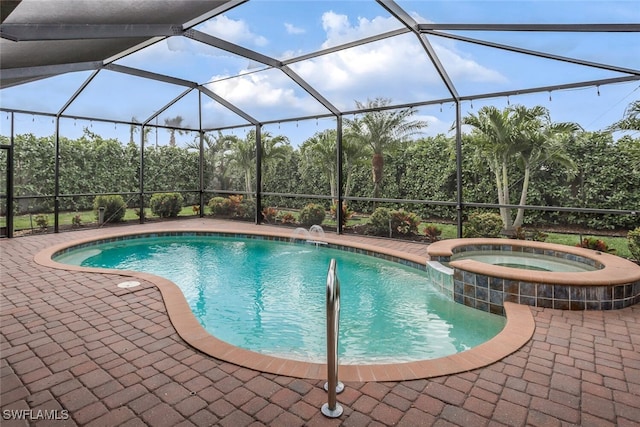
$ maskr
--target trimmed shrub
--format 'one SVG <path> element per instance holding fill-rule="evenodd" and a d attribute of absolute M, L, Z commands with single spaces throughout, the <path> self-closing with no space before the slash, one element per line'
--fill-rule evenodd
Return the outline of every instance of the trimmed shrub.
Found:
<path fill-rule="evenodd" d="M 80 214 L 76 214 L 73 218 L 72 216 L 72 226 L 75 227 L 80 227 L 82 224 L 82 218 Z"/>
<path fill-rule="evenodd" d="M 636 261 L 640 261 L 640 227 L 638 227 L 633 230 L 629 231 L 627 237 L 628 242 L 628 246 L 632 256 Z"/>
<path fill-rule="evenodd" d="M 391 216 L 391 212 L 388 208 L 382 207 L 378 207 L 374 211 L 369 218 L 369 224 L 371 231 L 374 235 L 390 236 L 391 232 L 391 227 L 390 222 Z"/>
<path fill-rule="evenodd" d="M 417 214 L 412 212 L 408 212 L 402 209 L 390 211 L 391 216 L 392 234 L 407 235 L 418 234 L 418 226 L 420 225 L 421 221 Z"/>
<path fill-rule="evenodd" d="M 503 228 L 503 222 L 501 217 L 499 214 L 486 212 L 486 213 L 472 213 L 464 227 L 463 233 L 463 237 L 467 238 L 482 237 L 492 238 L 499 237 Z"/>
<path fill-rule="evenodd" d="M 424 233 L 427 238 L 428 238 L 430 242 L 435 242 L 439 240 L 442 233 L 442 231 L 439 227 L 432 225 L 427 225 L 424 229 Z"/>
<path fill-rule="evenodd" d="M 278 215 L 278 211 L 276 208 L 272 207 L 265 207 L 262 211 L 262 215 L 264 220 L 268 223 L 274 223 Z"/>
<path fill-rule="evenodd" d="M 390 237 L 399 235 L 404 236 L 418 234 L 418 230 L 421 220 L 418 215 L 412 212 L 408 212 L 403 209 L 393 210 L 383 207 L 379 207 L 370 215 L 368 226 L 370 234 Z"/>
<path fill-rule="evenodd" d="M 278 213 L 277 218 L 278 220 L 284 224 L 291 224 L 295 223 L 296 219 L 294 215 L 292 213 L 288 212 L 282 212 L 282 211 Z"/>
<path fill-rule="evenodd" d="M 120 195 L 99 195 L 94 198 L 93 207 L 97 220 L 99 217 L 99 208 L 104 206 L 104 222 L 119 222 L 124 218 L 127 206 L 122 196 Z"/>
<path fill-rule="evenodd" d="M 583 240 L 575 246 L 594 250 L 602 252 L 615 253 L 615 248 L 609 248 L 607 243 L 600 239 L 595 238 L 591 237 L 581 239 Z"/>
<path fill-rule="evenodd" d="M 209 200 L 207 205 L 212 215 L 230 215 L 231 204 L 227 198 L 221 197 L 214 197 Z"/>
<path fill-rule="evenodd" d="M 303 226 L 308 227 L 315 225 L 321 225 L 325 218 L 326 213 L 324 208 L 320 205 L 311 203 L 307 205 L 300 211 L 299 216 L 299 221 Z"/>
<path fill-rule="evenodd" d="M 255 218 L 255 214 L 256 206 L 255 201 L 247 199 L 242 200 L 242 196 L 237 196 L 241 198 L 240 203 L 236 206 L 235 215 L 237 217 L 245 219 L 251 219 Z"/>
<path fill-rule="evenodd" d="M 543 242 L 547 240 L 548 234 L 539 230 L 535 230 L 532 234 L 532 240 L 537 241 Z"/>
<path fill-rule="evenodd" d="M 226 198 L 220 197 L 214 197 L 209 200 L 208 205 L 212 215 L 216 215 L 247 219 L 254 217 L 255 209 L 255 202 L 252 200 L 244 200 L 243 195 L 232 195 Z"/>
<path fill-rule="evenodd" d="M 242 204 L 243 206 L 244 199 L 243 195 L 231 195 L 227 197 L 226 202 L 228 205 L 229 214 L 233 216 L 243 216 L 243 209 Z"/>
<path fill-rule="evenodd" d="M 49 224 L 47 215 L 41 214 L 40 214 L 35 217 L 35 221 L 38 226 L 41 230 L 47 230 Z"/>
<path fill-rule="evenodd" d="M 184 205 L 184 197 L 179 193 L 154 193 L 149 202 L 152 213 L 162 218 L 177 217 Z"/>

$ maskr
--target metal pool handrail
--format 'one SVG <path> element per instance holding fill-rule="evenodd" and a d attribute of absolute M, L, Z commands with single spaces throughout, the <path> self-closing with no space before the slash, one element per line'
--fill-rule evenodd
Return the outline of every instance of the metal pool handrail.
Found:
<path fill-rule="evenodd" d="M 327 277 L 326 292 L 327 332 L 327 362 L 328 380 L 325 384 L 324 388 L 328 393 L 328 402 L 322 406 L 321 411 L 325 416 L 332 418 L 336 418 L 343 414 L 343 407 L 337 402 L 336 395 L 344 390 L 344 385 L 338 381 L 338 342 L 339 328 L 340 306 L 340 285 L 337 273 L 337 263 L 335 259 L 331 259 Z"/>

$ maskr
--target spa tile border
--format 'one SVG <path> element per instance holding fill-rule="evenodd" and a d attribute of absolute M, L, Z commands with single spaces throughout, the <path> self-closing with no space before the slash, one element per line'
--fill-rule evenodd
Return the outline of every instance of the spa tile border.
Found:
<path fill-rule="evenodd" d="M 297 361 L 268 356 L 233 346 L 216 338 L 204 330 L 193 314 L 181 290 L 172 281 L 146 273 L 65 265 L 53 261 L 53 257 L 74 248 L 85 247 L 100 242 L 109 242 L 145 236 L 180 235 L 216 235 L 241 238 L 258 238 L 291 241 L 291 235 L 272 231 L 240 232 L 212 229 L 207 231 L 181 229 L 174 231 L 164 232 L 114 233 L 106 237 L 71 241 L 48 248 L 36 254 L 34 260 L 39 264 L 52 268 L 101 274 L 110 273 L 138 279 L 152 283 L 160 290 L 170 319 L 178 334 L 191 346 L 217 359 L 262 372 L 308 379 L 325 379 L 327 374 L 326 364 Z M 503 309 L 507 319 L 504 329 L 492 339 L 467 351 L 437 359 L 390 364 L 352 365 L 339 365 L 339 377 L 340 381 L 400 381 L 429 378 L 464 372 L 490 365 L 517 351 L 529 341 L 534 334 L 535 324 L 531 310 L 527 306 L 506 302 Z M 329 246 L 391 260 L 424 270 L 428 258 L 359 242 L 346 242 L 338 237 L 326 236 L 320 240 L 326 242 Z"/>
<path fill-rule="evenodd" d="M 547 243 L 499 239 L 454 239 L 435 243 L 427 248 L 432 261 L 446 263 L 453 269 L 453 297 L 456 302 L 478 309 L 496 314 L 504 314 L 504 303 L 510 302 L 538 307 L 568 310 L 606 310 L 619 309 L 640 303 L 640 267 L 620 257 L 587 249 Z M 564 273 L 521 270 L 488 264 L 468 259 L 450 261 L 455 254 L 470 251 L 483 251 L 485 250 L 497 250 L 541 254 L 585 263 L 597 269 L 593 271 Z"/>

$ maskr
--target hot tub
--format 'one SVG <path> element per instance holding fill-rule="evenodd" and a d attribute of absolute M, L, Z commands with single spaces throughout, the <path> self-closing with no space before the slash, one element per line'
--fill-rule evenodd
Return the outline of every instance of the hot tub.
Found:
<path fill-rule="evenodd" d="M 427 249 L 430 260 L 428 264 L 433 271 L 432 275 L 440 277 L 440 288 L 451 295 L 455 301 L 482 310 L 500 314 L 504 312 L 504 302 L 512 302 L 539 307 L 576 310 L 606 310 L 623 308 L 640 302 L 640 266 L 618 256 L 582 248 L 541 242 L 501 239 L 450 239 L 431 244 Z M 536 260 L 545 259 L 549 262 L 541 268 L 534 269 L 526 267 L 526 260 Z M 544 268 L 551 264 L 568 264 L 579 268 L 569 271 L 562 271 L 558 268 Z M 518 259 L 513 263 L 500 261 Z"/>

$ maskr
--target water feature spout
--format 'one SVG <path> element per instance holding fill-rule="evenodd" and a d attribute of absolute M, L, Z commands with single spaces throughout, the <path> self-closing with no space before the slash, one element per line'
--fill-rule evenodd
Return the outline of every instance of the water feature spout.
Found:
<path fill-rule="evenodd" d="M 310 237 L 310 233 L 307 229 L 300 227 L 298 227 L 293 231 L 291 239 L 294 240 L 298 239 L 303 240 L 309 240 L 311 236 Z"/>
<path fill-rule="evenodd" d="M 321 240 L 317 240 L 324 238 L 325 234 L 323 228 L 319 225 L 312 225 L 309 230 L 301 227 L 296 228 L 292 234 L 291 240 L 304 240 L 308 243 L 313 244 L 317 247 L 320 245 L 326 245 L 327 243 Z"/>
<path fill-rule="evenodd" d="M 323 228 L 319 225 L 312 225 L 309 230 L 309 233 L 311 237 L 316 238 L 324 238 L 325 234 Z"/>
<path fill-rule="evenodd" d="M 306 242 L 313 244 L 317 247 L 320 245 L 326 245 L 327 243 L 321 240 L 317 240 L 324 238 L 325 234 L 323 228 L 319 225 L 312 225 L 309 230 L 310 239 Z"/>

